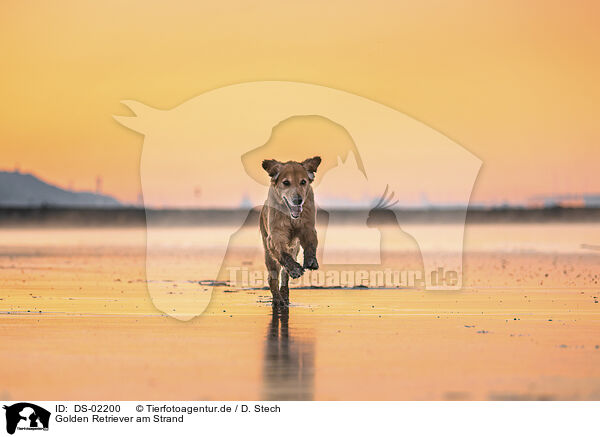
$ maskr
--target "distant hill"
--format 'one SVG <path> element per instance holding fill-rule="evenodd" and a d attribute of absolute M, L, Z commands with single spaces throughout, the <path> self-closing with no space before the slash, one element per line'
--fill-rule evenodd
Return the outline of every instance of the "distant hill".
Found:
<path fill-rule="evenodd" d="M 30 174 L 15 172 L 10 172 L 0 171 L 0 207 L 33 207 L 48 206 L 71 207 L 117 207 L 122 205 L 117 200 L 109 196 L 101 195 L 90 192 L 81 192 L 65 190 L 49 184 Z"/>

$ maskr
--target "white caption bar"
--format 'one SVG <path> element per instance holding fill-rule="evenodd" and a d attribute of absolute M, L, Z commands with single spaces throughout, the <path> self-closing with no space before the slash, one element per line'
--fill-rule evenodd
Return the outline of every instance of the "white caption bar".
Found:
<path fill-rule="evenodd" d="M 596 429 L 596 417 L 600 405 L 596 402 L 252 402 L 182 402 L 160 401 L 92 402 L 13 401 L 3 403 L 0 435 L 33 436 L 109 436 L 197 435 L 281 436 L 340 435 L 388 435 L 392 433 L 409 436 L 430 435 L 451 436 L 522 436 L 543 435 L 548 436 L 585 435 Z M 32 431 L 46 431 L 42 435 Z"/>

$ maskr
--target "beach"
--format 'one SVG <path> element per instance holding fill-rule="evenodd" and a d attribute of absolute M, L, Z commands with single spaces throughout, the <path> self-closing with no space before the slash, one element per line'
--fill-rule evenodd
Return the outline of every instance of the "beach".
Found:
<path fill-rule="evenodd" d="M 96 400 L 118 399 L 237 400 L 600 400 L 600 314 L 598 274 L 599 225 L 595 223 L 472 224 L 466 227 L 462 290 L 432 291 L 417 286 L 377 287 L 293 287 L 289 311 L 273 312 L 268 289 L 217 282 L 205 312 L 189 321 L 180 321 L 157 310 L 146 288 L 146 228 L 139 227 L 0 229 L 0 330 L 3 346 L 0 352 L 0 398 L 6 401 L 18 399 L 51 400 L 69 399 Z M 220 262 L 207 255 L 167 254 L 189 276 L 185 285 L 176 281 L 163 283 L 164 293 L 194 292 L 204 280 L 202 263 Z M 261 270 L 262 248 L 251 239 L 240 238 L 241 250 L 228 254 L 228 264 Z M 381 260 L 406 269 L 420 269 L 418 253 L 410 253 L 410 244 Z M 184 228 L 166 229 L 164 235 L 187 233 Z M 351 227 L 340 230 L 351 235 Z"/>

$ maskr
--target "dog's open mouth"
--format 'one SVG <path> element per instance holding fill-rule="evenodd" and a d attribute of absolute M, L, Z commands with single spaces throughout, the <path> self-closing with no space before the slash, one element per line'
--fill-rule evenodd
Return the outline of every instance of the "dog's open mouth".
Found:
<path fill-rule="evenodd" d="M 289 202 L 286 197 L 283 197 L 284 201 L 290 212 L 290 216 L 294 219 L 295 219 L 299 218 L 302 211 L 302 205 L 294 205 Z"/>

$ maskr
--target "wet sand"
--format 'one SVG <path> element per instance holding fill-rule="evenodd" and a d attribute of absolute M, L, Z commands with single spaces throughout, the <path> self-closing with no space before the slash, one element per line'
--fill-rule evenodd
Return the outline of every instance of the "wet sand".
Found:
<path fill-rule="evenodd" d="M 268 291 L 217 286 L 206 313 L 186 323 L 161 314 L 152 304 L 144 283 L 145 235 L 143 229 L 106 229 L 0 230 L 0 332 L 3 347 L 0 352 L 0 399 L 56 400 L 65 399 L 108 400 L 168 399 L 177 400 L 282 399 L 349 400 L 407 400 L 600 399 L 600 317 L 597 251 L 581 248 L 581 243 L 597 244 L 597 227 L 571 225 L 563 229 L 536 227 L 538 233 L 550 236 L 542 241 L 527 228 L 496 225 L 485 228 L 470 227 L 466 240 L 463 291 L 425 291 L 417 289 L 293 289 L 289 312 L 272 312 Z M 192 271 L 199 268 L 193 258 L 182 257 L 180 262 Z"/>

